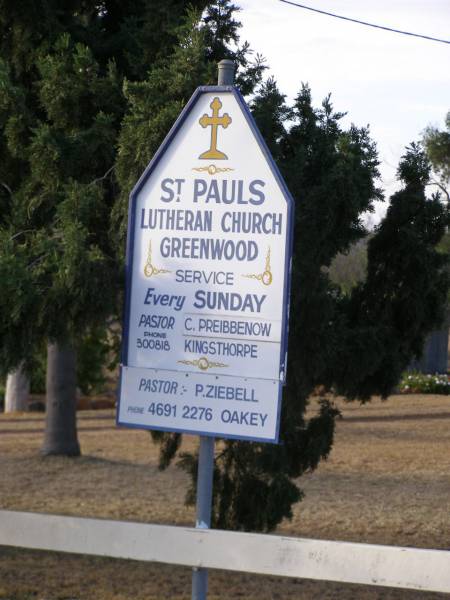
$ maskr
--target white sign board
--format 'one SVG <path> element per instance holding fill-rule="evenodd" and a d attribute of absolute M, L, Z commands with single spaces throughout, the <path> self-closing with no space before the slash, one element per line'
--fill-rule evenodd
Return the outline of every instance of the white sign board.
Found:
<path fill-rule="evenodd" d="M 122 388 L 126 397 L 130 399 L 127 403 L 124 417 L 128 425 L 141 427 L 215 435 L 240 438 L 265 439 L 266 432 L 269 439 L 273 438 L 277 427 L 278 411 L 278 382 L 266 380 L 237 378 L 204 374 L 200 376 L 190 373 L 124 367 L 122 371 Z"/>
<path fill-rule="evenodd" d="M 118 416 L 118 424 L 141 427 L 194 432 L 227 437 L 276 441 L 281 388 L 285 378 L 292 210 L 292 201 L 240 94 L 232 87 L 198 88 L 131 194 L 127 256 L 127 289 L 122 378 Z M 171 382 L 177 392 L 170 392 L 170 384 L 143 384 L 145 380 Z M 226 410 L 237 411 L 237 417 L 227 420 Z M 209 385 L 215 392 L 205 393 Z"/>

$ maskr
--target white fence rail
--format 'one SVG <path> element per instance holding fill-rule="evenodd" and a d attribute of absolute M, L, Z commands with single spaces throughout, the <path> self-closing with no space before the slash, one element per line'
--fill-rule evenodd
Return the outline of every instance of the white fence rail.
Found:
<path fill-rule="evenodd" d="M 413 589 L 425 591 L 450 592 L 450 552 L 444 551 L 307 539 L 244 533 L 96 519 L 92 519 L 0 510 L 0 545 L 141 560 L 196 567 L 202 567 L 280 576 Z"/>

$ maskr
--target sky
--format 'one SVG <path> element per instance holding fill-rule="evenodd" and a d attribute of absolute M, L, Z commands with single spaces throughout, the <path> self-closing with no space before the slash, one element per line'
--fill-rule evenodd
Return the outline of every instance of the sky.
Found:
<path fill-rule="evenodd" d="M 443 129 L 445 116 L 450 107 L 450 44 L 444 44 L 371 28 L 291 6 L 277 0 L 234 0 L 242 8 L 238 18 L 242 22 L 241 41 L 248 41 L 252 49 L 265 57 L 269 68 L 268 74 L 274 76 L 282 93 L 291 101 L 299 91 L 302 81 L 310 85 L 315 106 L 319 106 L 323 98 L 330 92 L 335 110 L 348 112 L 344 125 L 370 126 L 371 136 L 377 143 L 382 178 L 380 184 L 388 196 L 398 188 L 395 174 L 399 160 L 409 143 L 419 140 L 425 127 L 430 124 Z M 419 34 L 450 40 L 450 0 L 297 0 L 302 4 L 348 17 Z M 385 213 L 387 202 L 376 206 L 375 223 Z"/>

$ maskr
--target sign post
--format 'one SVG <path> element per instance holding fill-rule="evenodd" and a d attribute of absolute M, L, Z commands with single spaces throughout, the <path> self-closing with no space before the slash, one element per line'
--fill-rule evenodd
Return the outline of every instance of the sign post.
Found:
<path fill-rule="evenodd" d="M 226 60 L 219 63 L 219 85 L 197 89 L 131 193 L 130 199 L 127 246 L 127 277 L 121 373 L 117 423 L 122 426 L 200 434 L 196 527 L 210 528 L 215 437 L 277 443 L 282 391 L 286 375 L 290 272 L 293 219 L 293 201 L 240 93 L 233 85 L 234 63 Z M 207 569 L 194 569 L 192 600 L 205 600 L 207 591 Z"/>
<path fill-rule="evenodd" d="M 214 458 L 214 437 L 200 436 L 199 455 L 197 482 L 196 521 L 196 528 L 210 528 L 211 522 L 211 517 L 213 486 Z M 208 581 L 208 573 L 207 569 L 198 569 L 194 568 L 192 582 L 192 600 L 205 600 L 207 595 Z M 218 66 L 218 86 L 233 85 L 234 79 L 234 63 L 230 60 L 222 60 Z M 217 137 L 217 129 L 212 140 L 216 153 Z M 203 122 L 207 119 L 203 118 Z"/>

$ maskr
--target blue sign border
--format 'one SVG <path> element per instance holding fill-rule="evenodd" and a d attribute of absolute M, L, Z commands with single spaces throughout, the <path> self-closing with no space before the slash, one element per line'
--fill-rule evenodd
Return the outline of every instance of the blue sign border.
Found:
<path fill-rule="evenodd" d="M 136 209 L 137 197 L 199 99 L 204 93 L 232 93 L 237 101 L 265 159 L 282 192 L 287 205 L 287 231 L 285 249 L 284 282 L 280 361 L 279 372 L 283 374 L 283 378 L 278 387 L 278 397 L 276 437 L 270 440 L 243 436 L 225 435 L 218 433 L 186 430 L 175 430 L 180 433 L 205 435 L 215 437 L 277 443 L 278 439 L 280 422 L 282 389 L 286 378 L 290 294 L 294 219 L 294 201 L 280 173 L 240 91 L 233 86 L 201 86 L 196 89 L 143 173 L 130 194 L 128 214 L 128 229 L 126 251 L 126 282 L 121 360 L 123 366 L 128 366 L 128 356 L 131 298 L 134 237 L 135 233 Z M 172 431 L 176 431 L 168 428 L 136 426 L 119 421 L 120 400 L 122 383 L 120 377 L 118 393 L 117 424 L 128 427 Z"/>

